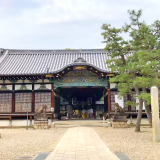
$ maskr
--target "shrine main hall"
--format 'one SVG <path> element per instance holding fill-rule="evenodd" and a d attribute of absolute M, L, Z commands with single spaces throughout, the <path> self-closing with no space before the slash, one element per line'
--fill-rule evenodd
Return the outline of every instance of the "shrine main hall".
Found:
<path fill-rule="evenodd" d="M 48 117 L 57 118 L 59 114 L 63 115 L 67 115 L 67 105 L 71 105 L 73 110 L 82 110 L 85 108 L 92 108 L 97 118 L 101 118 L 104 113 L 114 114 L 114 104 L 117 99 L 118 93 L 115 83 L 109 83 L 109 78 L 115 75 L 107 68 L 106 61 L 108 58 L 108 53 L 101 49 L 75 50 L 22 50 L 0 49 L 0 118 L 7 117 L 11 119 L 17 117 L 26 117 L 27 109 L 31 120 L 34 116 L 37 109 L 44 105 L 47 105 L 47 113 Z M 124 96 L 121 103 L 128 115 L 137 114 L 136 108 L 131 106 L 127 106 L 123 103 L 128 100 L 132 100 L 135 93 L 134 91 L 132 95 Z"/>

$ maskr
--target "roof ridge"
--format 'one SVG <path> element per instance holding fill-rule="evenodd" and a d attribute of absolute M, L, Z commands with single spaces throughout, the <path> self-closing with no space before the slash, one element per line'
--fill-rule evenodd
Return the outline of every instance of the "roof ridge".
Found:
<path fill-rule="evenodd" d="M 102 50 L 104 51 L 103 47 L 102 49 L 6 49 L 4 50 L 15 51 L 97 51 L 95 50 L 101 51 L 99 50 L 103 51 Z"/>
<path fill-rule="evenodd" d="M 9 52 L 9 54 L 14 54 L 12 55 L 17 54 L 80 54 L 78 53 L 83 54 L 85 54 L 90 53 L 88 54 L 103 53 L 108 53 L 106 52 L 102 49 L 96 49 L 98 50 L 94 49 L 96 50 L 90 49 L 92 50 L 8 50 Z"/>

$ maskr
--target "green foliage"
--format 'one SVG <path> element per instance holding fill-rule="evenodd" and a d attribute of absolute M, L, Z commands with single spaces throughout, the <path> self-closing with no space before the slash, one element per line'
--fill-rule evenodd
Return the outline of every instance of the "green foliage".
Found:
<path fill-rule="evenodd" d="M 106 62 L 108 66 L 111 70 L 111 72 L 117 73 L 116 77 L 110 78 L 110 82 L 118 83 L 118 87 L 119 95 L 123 96 L 127 94 L 131 94 L 131 90 L 134 88 L 136 92 L 138 99 L 141 99 L 147 101 L 147 105 L 151 103 L 150 94 L 146 92 L 146 89 L 150 89 L 151 86 L 155 85 L 160 87 L 160 79 L 159 81 L 160 73 L 158 72 L 160 69 L 160 21 L 155 21 L 152 25 L 147 25 L 144 21 L 140 21 L 141 16 L 142 14 L 142 10 L 134 11 L 136 10 L 129 10 L 128 12 L 130 16 L 130 20 L 131 20 L 130 24 L 126 24 L 121 28 L 117 28 L 113 27 L 109 24 L 103 24 L 102 27 L 103 31 L 102 35 L 104 39 L 103 43 L 107 44 L 104 50 L 109 52 L 110 59 Z M 127 41 L 121 36 L 123 32 L 129 34 L 130 40 Z M 129 104 L 136 106 L 135 102 L 126 102 Z M 140 89 L 143 89 L 143 91 L 139 92 Z M 132 50 L 132 55 L 131 53 Z"/>

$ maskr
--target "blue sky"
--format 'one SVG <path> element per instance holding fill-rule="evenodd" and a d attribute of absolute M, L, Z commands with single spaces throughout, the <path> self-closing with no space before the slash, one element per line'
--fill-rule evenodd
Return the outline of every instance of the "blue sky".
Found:
<path fill-rule="evenodd" d="M 101 27 L 103 23 L 108 23 L 115 27 L 121 27 L 125 22 L 129 22 L 129 17 L 127 11 L 129 9 L 136 9 L 134 10 L 143 9 L 143 14 L 142 19 L 148 24 L 152 24 L 155 20 L 160 19 L 160 0 L 0 0 L 0 48 L 17 49 L 63 49 L 67 48 L 82 49 L 88 49 L 103 48 L 104 44 L 102 43 L 103 39 L 101 35 Z"/>

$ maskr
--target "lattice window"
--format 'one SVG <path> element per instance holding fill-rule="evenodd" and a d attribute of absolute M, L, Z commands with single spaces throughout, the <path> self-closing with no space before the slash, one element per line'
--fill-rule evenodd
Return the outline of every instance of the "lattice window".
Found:
<path fill-rule="evenodd" d="M 12 93 L 0 93 L 0 113 L 3 113 L 1 112 L 6 113 L 10 113 L 12 110 Z"/>
<path fill-rule="evenodd" d="M 123 98 L 124 100 L 124 107 L 125 111 L 128 111 L 128 105 L 125 104 L 127 101 L 127 96 L 126 94 Z"/>
<path fill-rule="evenodd" d="M 111 110 L 116 110 L 114 109 L 115 99 L 115 95 L 118 95 L 118 91 L 111 91 Z"/>
<path fill-rule="evenodd" d="M 114 109 L 115 99 L 115 95 L 118 95 L 118 91 L 111 91 L 111 110 L 116 110 Z M 129 106 L 125 105 L 126 100 L 127 102 L 127 96 L 126 94 L 123 98 L 124 104 L 124 108 L 127 112 L 128 111 L 128 107 Z"/>
<path fill-rule="evenodd" d="M 27 110 L 25 106 L 27 105 L 25 104 L 29 104 L 28 112 L 31 112 L 32 100 L 32 93 L 15 93 L 15 112 L 27 112 Z"/>
<path fill-rule="evenodd" d="M 36 92 L 35 95 L 35 109 L 42 107 L 43 105 L 47 105 L 47 107 L 46 111 L 49 112 L 51 111 L 51 93 L 49 92 Z"/>

